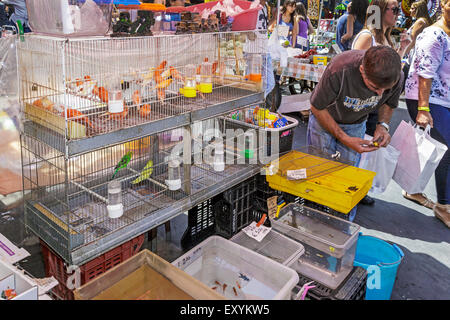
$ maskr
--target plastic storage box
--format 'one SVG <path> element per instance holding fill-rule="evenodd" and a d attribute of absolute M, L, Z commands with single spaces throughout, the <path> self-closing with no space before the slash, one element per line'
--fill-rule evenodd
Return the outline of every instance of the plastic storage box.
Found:
<path fill-rule="evenodd" d="M 111 18 L 112 16 L 113 0 L 26 0 L 28 14 L 29 24 L 32 31 L 38 33 L 56 36 L 104 36 L 109 32 L 112 22 Z"/>
<path fill-rule="evenodd" d="M 298 274 L 292 269 L 239 245 L 218 236 L 212 236 L 176 260 L 172 264 L 197 279 L 224 296 L 228 299 L 239 300 L 290 300 L 291 292 L 299 280 Z"/>
<path fill-rule="evenodd" d="M 74 291 L 75 299 L 78 300 L 189 300 L 193 299 L 202 300 L 218 300 L 223 299 L 223 297 L 197 280 L 176 268 L 168 262 L 146 249 L 136 255 Z"/>
<path fill-rule="evenodd" d="M 372 185 L 373 179 L 376 173 L 313 155 L 297 151 L 292 151 L 287 154 L 279 158 L 278 167 L 278 171 L 274 175 L 267 174 L 266 178 L 271 188 L 307 199 L 308 200 L 327 206 L 339 212 L 347 213 L 356 206 L 361 199 L 367 194 Z M 302 168 L 306 169 L 307 178 L 303 180 L 288 180 L 285 173 L 289 170 L 303 169 Z"/>
<path fill-rule="evenodd" d="M 305 253 L 300 257 L 299 261 L 291 266 L 297 272 L 325 285 L 332 289 L 336 289 L 348 275 L 353 268 L 353 264 L 360 227 L 356 224 L 329 215 L 297 204 L 290 204 L 280 210 L 279 218 L 271 220 L 273 228 L 283 234 L 301 243 L 305 249 Z"/>
<path fill-rule="evenodd" d="M 229 240 L 235 243 L 251 250 L 289 267 L 296 262 L 305 251 L 303 245 L 273 230 L 271 230 L 260 242 L 250 237 L 242 231 Z"/>
<path fill-rule="evenodd" d="M 272 159 L 277 156 L 284 154 L 292 150 L 292 146 L 294 138 L 295 128 L 299 125 L 298 121 L 294 118 L 284 115 L 288 122 L 286 126 L 278 128 L 271 128 L 259 126 L 242 121 L 230 118 L 226 118 L 224 132 L 228 129 L 243 129 L 244 131 L 251 130 L 255 130 L 257 146 L 255 153 L 260 161 L 266 159 L 259 159 L 261 155 L 259 150 L 263 148 L 263 156 Z M 278 138 L 278 150 L 272 150 L 272 135 Z M 264 135 L 259 131 L 265 131 Z M 259 144 L 263 141 L 264 145 Z"/>

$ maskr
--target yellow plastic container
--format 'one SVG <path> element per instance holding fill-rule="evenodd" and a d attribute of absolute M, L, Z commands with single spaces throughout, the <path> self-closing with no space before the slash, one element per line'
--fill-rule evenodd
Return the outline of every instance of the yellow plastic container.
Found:
<path fill-rule="evenodd" d="M 266 178 L 271 188 L 307 199 L 316 203 L 327 206 L 346 215 L 367 193 L 371 188 L 375 172 L 362 169 L 326 159 L 296 151 L 292 151 L 279 159 L 279 170 L 273 175 L 266 174 Z M 307 180 L 288 180 L 286 174 L 288 170 L 302 169 L 306 168 Z"/>
<path fill-rule="evenodd" d="M 182 93 L 185 97 L 190 98 L 195 98 L 196 96 L 196 88 L 194 88 L 184 87 L 182 91 L 184 92 Z"/>
<path fill-rule="evenodd" d="M 313 63 L 317 65 L 327 65 L 327 56 L 314 55 L 313 58 Z"/>
<path fill-rule="evenodd" d="M 212 83 L 201 83 L 199 86 L 199 91 L 203 93 L 212 93 Z"/>

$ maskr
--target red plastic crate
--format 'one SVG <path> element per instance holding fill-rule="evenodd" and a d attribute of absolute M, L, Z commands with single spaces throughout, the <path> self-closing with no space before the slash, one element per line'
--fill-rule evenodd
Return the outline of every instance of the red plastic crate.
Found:
<path fill-rule="evenodd" d="M 139 252 L 145 239 L 145 233 L 127 242 L 80 266 L 80 285 L 83 285 L 136 254 Z M 74 298 L 72 290 L 67 287 L 67 280 L 74 274 L 68 272 L 68 264 L 48 247 L 41 239 L 40 241 L 41 247 L 44 260 L 46 277 L 54 276 L 59 283 L 52 291 L 53 291 L 57 298 L 65 300 L 73 300 Z"/>

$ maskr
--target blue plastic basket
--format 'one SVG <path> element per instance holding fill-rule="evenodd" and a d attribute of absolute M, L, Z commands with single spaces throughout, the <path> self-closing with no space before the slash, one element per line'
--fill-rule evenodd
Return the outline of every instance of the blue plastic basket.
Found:
<path fill-rule="evenodd" d="M 395 244 L 391 244 L 381 239 L 370 236 L 365 236 L 360 233 L 357 244 L 356 252 L 354 260 L 354 266 L 359 266 L 365 268 L 368 272 L 366 296 L 366 300 L 389 300 L 391 296 L 392 291 L 396 278 L 398 267 L 403 259 L 404 255 L 403 251 Z"/>

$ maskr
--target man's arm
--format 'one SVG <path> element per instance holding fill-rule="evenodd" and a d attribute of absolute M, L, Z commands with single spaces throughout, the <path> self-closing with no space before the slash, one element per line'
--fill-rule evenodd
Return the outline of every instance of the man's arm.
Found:
<path fill-rule="evenodd" d="M 373 141 L 377 141 L 378 142 L 380 147 L 385 147 L 390 143 L 391 137 L 389 133 L 384 126 L 380 125 L 377 125 L 374 134 Z M 389 106 L 390 105 L 385 104 L 379 109 L 378 114 L 378 121 L 381 122 L 385 122 L 387 125 L 390 122 L 394 109 Z"/>
<path fill-rule="evenodd" d="M 346 134 L 339 126 L 329 113 L 327 109 L 320 110 L 311 105 L 311 110 L 314 115 L 317 119 L 320 125 L 331 134 L 338 140 L 346 146 L 359 153 L 370 152 L 378 149 L 377 147 L 371 146 L 371 142 L 357 137 L 351 137 Z"/>

